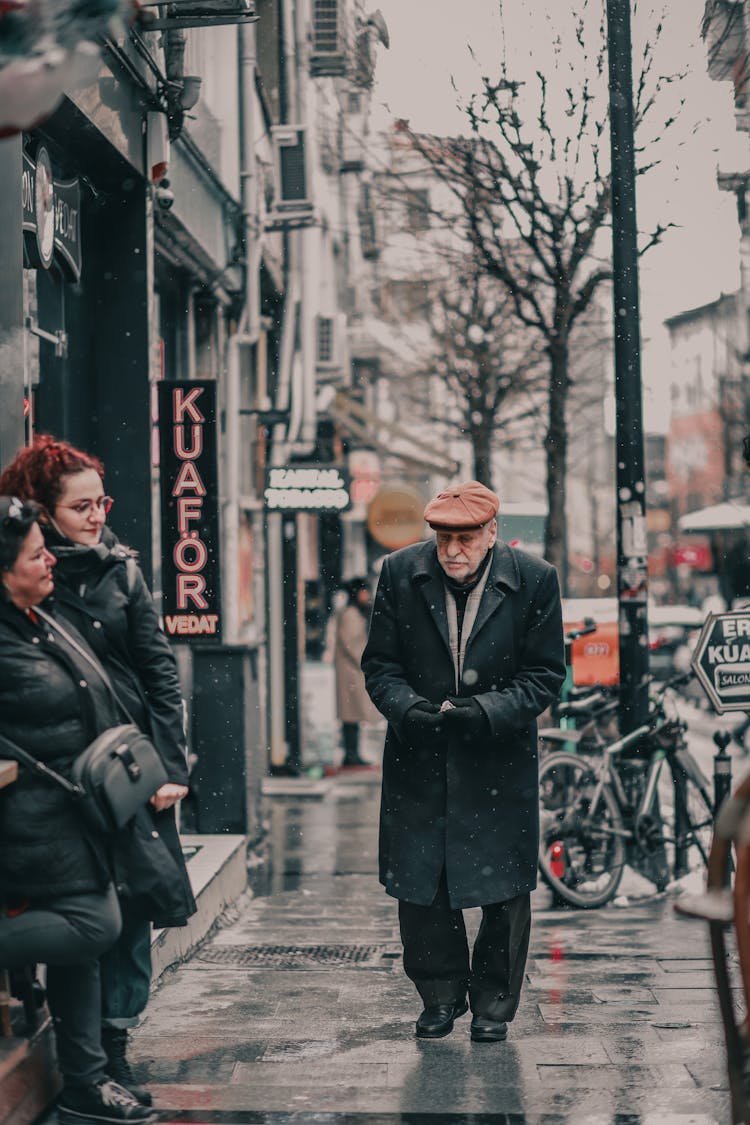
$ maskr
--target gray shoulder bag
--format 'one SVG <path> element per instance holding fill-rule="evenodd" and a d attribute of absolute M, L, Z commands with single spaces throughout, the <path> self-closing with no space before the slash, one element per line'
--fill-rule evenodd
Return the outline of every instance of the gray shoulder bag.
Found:
<path fill-rule="evenodd" d="M 114 834 L 128 823 L 161 785 L 168 780 L 164 765 L 153 742 L 131 721 L 108 729 L 92 741 L 74 760 L 69 781 L 0 734 L 0 745 L 8 747 L 12 757 L 31 770 L 63 788 L 75 799 L 88 826 L 100 834 Z M 53 630 L 60 634 L 71 648 L 94 668 L 120 709 L 130 718 L 118 696 L 105 669 L 93 655 L 85 650 L 61 625 L 45 612 L 35 606 L 35 613 Z"/>

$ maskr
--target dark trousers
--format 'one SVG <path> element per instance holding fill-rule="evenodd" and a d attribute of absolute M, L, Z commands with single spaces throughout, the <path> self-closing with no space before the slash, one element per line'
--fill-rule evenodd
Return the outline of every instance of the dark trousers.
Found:
<path fill-rule="evenodd" d="M 446 878 L 443 872 L 434 901 L 428 906 L 399 901 L 399 917 L 405 972 L 415 985 L 425 1006 L 464 1001 L 468 989 L 470 1007 L 475 1014 L 503 1021 L 512 1021 L 519 1003 L 529 944 L 531 918 L 530 895 L 526 893 L 507 901 L 482 906 L 482 919 L 471 956 L 462 911 L 450 907 Z"/>
<path fill-rule="evenodd" d="M 115 889 L 111 886 L 105 893 L 66 896 L 35 902 L 19 916 L 0 918 L 0 965 L 11 970 L 34 962 L 47 965 L 47 998 L 54 1023 L 59 1067 L 67 1085 L 86 1085 L 102 1078 L 106 1072 L 106 1056 L 101 1045 L 101 1010 L 99 957 L 117 938 L 122 923 Z"/>
<path fill-rule="evenodd" d="M 342 722 L 342 738 L 344 750 L 344 764 L 351 761 L 355 761 L 359 759 L 359 723 L 355 722 Z"/>
<path fill-rule="evenodd" d="M 149 922 L 130 911 L 126 902 L 121 902 L 122 929 L 119 937 L 112 947 L 100 958 L 102 1025 L 111 1028 L 125 1029 L 137 1026 L 139 1019 L 148 1001 L 152 974 L 151 953 L 151 927 Z"/>

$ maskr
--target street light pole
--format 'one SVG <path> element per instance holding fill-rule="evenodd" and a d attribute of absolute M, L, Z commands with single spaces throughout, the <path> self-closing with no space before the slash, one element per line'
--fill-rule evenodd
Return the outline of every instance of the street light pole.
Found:
<path fill-rule="evenodd" d="M 613 243 L 617 486 L 618 600 L 620 680 L 620 715 L 623 734 L 644 722 L 648 708 L 646 681 L 649 665 L 647 637 L 647 556 L 645 510 L 645 481 L 642 412 L 638 271 L 630 10 L 630 0 L 607 0 Z"/>

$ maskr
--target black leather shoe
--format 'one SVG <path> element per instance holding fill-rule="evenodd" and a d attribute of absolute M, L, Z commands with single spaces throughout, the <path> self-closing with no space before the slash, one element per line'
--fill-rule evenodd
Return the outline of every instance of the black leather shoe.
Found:
<path fill-rule="evenodd" d="M 472 1019 L 470 1032 L 472 1041 L 479 1042 L 493 1042 L 506 1040 L 507 1035 L 507 1022 L 496 1020 L 483 1016 L 475 1015 Z"/>
<path fill-rule="evenodd" d="M 452 1004 L 448 1003 L 426 1006 L 416 1023 L 416 1036 L 422 1038 L 438 1038 L 446 1036 L 453 1030 L 454 1020 L 467 1012 L 468 1006 L 466 1001 Z"/>

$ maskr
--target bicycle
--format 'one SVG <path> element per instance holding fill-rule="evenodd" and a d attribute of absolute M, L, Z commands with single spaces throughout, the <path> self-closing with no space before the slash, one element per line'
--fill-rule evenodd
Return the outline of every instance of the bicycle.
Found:
<path fill-rule="evenodd" d="M 570 726 L 544 727 L 538 730 L 539 752 L 542 757 L 560 749 L 574 750 L 582 754 L 598 754 L 602 747 L 617 736 L 617 712 L 619 708 L 619 700 L 615 689 L 598 685 L 583 690 L 556 707 L 556 714 L 562 725 L 569 722 Z"/>
<path fill-rule="evenodd" d="M 651 696 L 649 721 L 626 735 L 602 747 L 597 760 L 578 753 L 559 752 L 548 755 L 540 765 L 540 835 L 539 868 L 543 878 L 557 898 L 570 905 L 585 909 L 601 907 L 615 896 L 623 874 L 628 844 L 638 854 L 658 890 L 664 890 L 671 877 L 666 861 L 666 845 L 672 846 L 674 876 L 686 874 L 689 849 L 696 849 L 704 865 L 707 861 L 713 828 L 713 811 L 709 783 L 686 745 L 686 722 L 665 713 L 665 696 L 670 689 L 687 680 L 692 673 L 684 673 L 658 686 Z M 671 771 L 675 801 L 671 819 L 662 815 L 657 790 L 665 761 Z M 625 751 L 638 747 L 649 755 L 621 760 Z"/>

